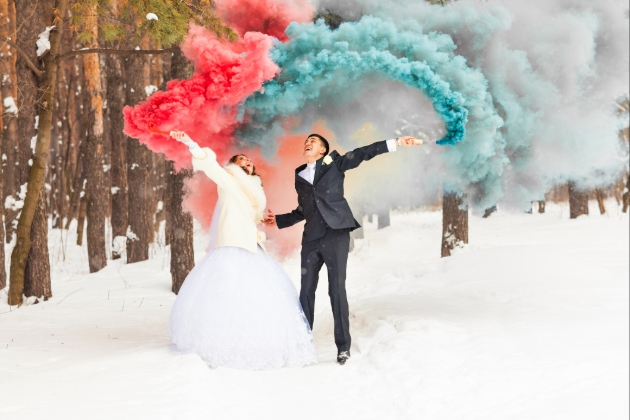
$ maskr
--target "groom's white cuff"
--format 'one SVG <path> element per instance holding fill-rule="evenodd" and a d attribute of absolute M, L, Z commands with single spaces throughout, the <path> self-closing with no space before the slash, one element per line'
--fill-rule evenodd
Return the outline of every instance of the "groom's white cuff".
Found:
<path fill-rule="evenodd" d="M 397 150 L 396 141 L 395 139 L 388 139 L 390 140 L 386 140 L 387 147 L 389 152 L 394 152 Z"/>

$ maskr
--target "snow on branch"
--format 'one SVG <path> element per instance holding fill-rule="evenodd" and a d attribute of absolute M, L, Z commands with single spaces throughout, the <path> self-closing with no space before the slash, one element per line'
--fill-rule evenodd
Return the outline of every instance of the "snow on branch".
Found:
<path fill-rule="evenodd" d="M 51 49 L 50 40 L 50 34 L 51 30 L 55 28 L 54 24 L 53 26 L 47 27 L 43 32 L 38 35 L 38 40 L 36 41 L 37 49 L 37 56 L 40 57 L 45 53 Z"/>

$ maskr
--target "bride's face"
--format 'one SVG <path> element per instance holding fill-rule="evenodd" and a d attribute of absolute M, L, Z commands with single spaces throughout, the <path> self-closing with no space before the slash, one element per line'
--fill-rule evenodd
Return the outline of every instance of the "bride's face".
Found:
<path fill-rule="evenodd" d="M 239 155 L 237 158 L 235 163 L 246 170 L 248 174 L 251 174 L 253 170 L 253 164 L 252 162 L 247 156 L 243 155 Z"/>

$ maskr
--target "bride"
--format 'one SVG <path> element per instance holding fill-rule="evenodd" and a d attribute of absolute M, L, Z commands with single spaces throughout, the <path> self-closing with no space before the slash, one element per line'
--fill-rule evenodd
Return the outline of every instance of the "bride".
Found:
<path fill-rule="evenodd" d="M 264 234 L 257 229 L 257 224 L 262 221 L 266 200 L 261 181 L 251 161 L 244 155 L 235 155 L 223 169 L 217 162 L 215 153 L 210 148 L 201 148 L 182 131 L 172 131 L 171 136 L 188 146 L 193 156 L 193 169 L 202 171 L 218 185 L 219 201 L 212 223 L 218 227 L 214 246 L 189 274 L 182 286 L 172 308 L 169 325 L 169 336 L 179 351 L 196 353 L 210 365 L 252 370 L 298 367 L 316 362 L 312 333 L 300 305 L 295 287 L 283 269 L 265 251 L 263 244 Z"/>

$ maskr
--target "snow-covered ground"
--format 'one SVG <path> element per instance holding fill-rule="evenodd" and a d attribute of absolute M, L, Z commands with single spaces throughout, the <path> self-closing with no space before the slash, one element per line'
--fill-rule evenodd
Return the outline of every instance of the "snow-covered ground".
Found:
<path fill-rule="evenodd" d="M 591 216 L 569 221 L 567 206 L 549 204 L 546 214 L 517 215 L 495 214 L 488 219 L 470 218 L 470 245 L 451 258 L 439 259 L 441 213 L 425 212 L 392 215 L 392 226 L 378 232 L 373 224 L 366 224 L 366 239 L 358 241 L 349 261 L 348 289 L 354 345 L 350 362 L 342 367 L 334 363 L 335 351 L 324 272 L 319 288 L 314 334 L 320 363 L 304 368 L 262 372 L 211 369 L 195 355 L 178 355 L 167 338 L 168 315 L 175 296 L 171 293 L 166 251 L 156 247 L 153 260 L 128 266 L 114 260 L 100 273 L 88 275 L 86 250 L 76 247 L 74 234 L 51 233 L 51 251 L 54 264 L 53 299 L 9 311 L 5 292 L 0 303 L 0 419 L 421 419 L 425 420 L 472 419 L 629 419 L 629 222 L 611 201 L 608 214 L 601 216 L 593 206 Z M 283 265 L 297 284 L 299 261 L 295 256 Z M 199 257 L 203 254 L 203 237 L 198 235 Z"/>

